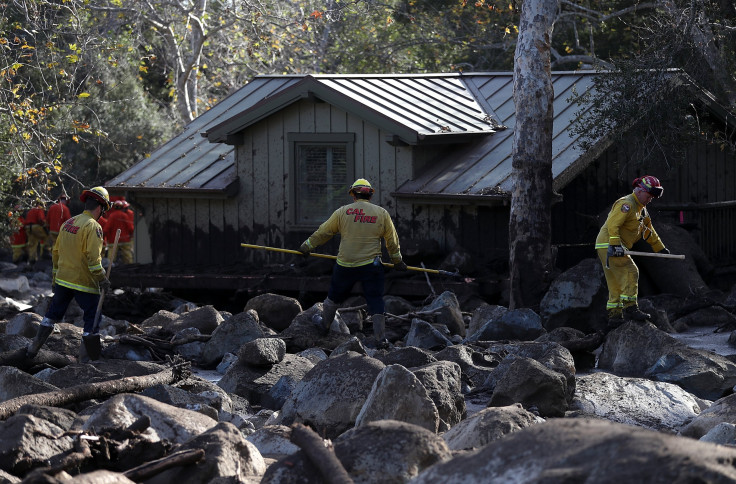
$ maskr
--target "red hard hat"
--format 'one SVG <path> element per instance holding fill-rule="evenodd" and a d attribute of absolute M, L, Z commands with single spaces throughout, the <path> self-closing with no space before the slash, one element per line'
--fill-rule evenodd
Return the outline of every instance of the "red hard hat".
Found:
<path fill-rule="evenodd" d="M 650 175 L 646 175 L 635 179 L 632 183 L 633 188 L 639 187 L 641 188 L 654 197 L 657 198 L 661 197 L 663 193 L 663 188 L 660 182 L 656 177 Z"/>

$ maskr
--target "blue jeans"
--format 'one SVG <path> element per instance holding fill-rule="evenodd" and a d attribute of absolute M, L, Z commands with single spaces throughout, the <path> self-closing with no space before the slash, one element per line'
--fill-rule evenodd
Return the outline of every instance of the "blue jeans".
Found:
<path fill-rule="evenodd" d="M 345 301 L 349 296 L 353 287 L 356 282 L 362 282 L 363 294 L 366 300 L 369 314 L 383 314 L 385 310 L 385 306 L 383 298 L 384 290 L 385 271 L 382 265 L 374 265 L 373 263 L 357 267 L 345 267 L 335 264 L 328 294 L 329 299 L 339 304 Z"/>
<path fill-rule="evenodd" d="M 94 325 L 94 321 L 99 300 L 100 295 L 75 290 L 56 284 L 53 286 L 54 292 L 51 302 L 47 311 L 45 317 L 55 322 L 61 321 L 72 299 L 75 299 L 80 307 L 83 311 L 84 333 L 91 333 Z"/>

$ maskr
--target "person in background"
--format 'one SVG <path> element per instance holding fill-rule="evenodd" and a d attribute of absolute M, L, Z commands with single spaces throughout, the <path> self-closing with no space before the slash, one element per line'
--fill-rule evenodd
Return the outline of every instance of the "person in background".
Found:
<path fill-rule="evenodd" d="M 12 262 L 15 263 L 21 262 L 25 258 L 27 258 L 27 236 L 25 228 L 25 221 L 19 205 L 15 205 L 15 210 L 18 215 L 14 221 L 11 217 L 10 224 L 18 229 L 10 236 L 10 241 L 12 252 Z"/>
<path fill-rule="evenodd" d="M 27 237 L 27 247 L 29 263 L 34 264 L 39 258 L 39 250 L 43 255 L 43 250 L 48 233 L 46 226 L 46 216 L 43 203 L 38 201 L 35 206 L 28 211 L 25 218 L 25 229 Z"/>
<path fill-rule="evenodd" d="M 373 324 L 374 336 L 378 344 L 385 345 L 385 307 L 383 298 L 385 274 L 381 259 L 381 239 L 385 240 L 386 247 L 396 270 L 403 271 L 407 270 L 407 266 L 402 260 L 399 241 L 392 219 L 385 209 L 370 202 L 375 191 L 367 179 L 357 179 L 348 192 L 354 202 L 339 208 L 297 249 L 306 256 L 317 247 L 325 243 L 339 233 L 341 238 L 336 263 L 334 267 L 328 294 L 323 304 L 322 328 L 328 332 L 340 303 L 346 300 L 356 282 L 361 282 L 369 313 Z"/>
<path fill-rule="evenodd" d="M 614 324 L 624 318 L 639 321 L 650 320 L 650 314 L 642 312 L 638 306 L 638 290 L 639 270 L 631 256 L 626 254 L 636 242 L 642 239 L 649 243 L 654 251 L 669 254 L 652 225 L 651 219 L 646 207 L 653 199 L 661 197 L 664 189 L 657 178 L 647 174 L 632 181 L 633 192 L 617 200 L 613 205 L 596 239 L 595 247 L 602 265 L 609 292 L 607 307 L 609 322 Z"/>
<path fill-rule="evenodd" d="M 84 203 L 84 212 L 67 220 L 62 226 L 53 250 L 52 286 L 54 293 L 52 299 L 33 341 L 26 349 L 27 358 L 34 358 L 53 330 L 55 324 L 62 319 L 72 299 L 76 300 L 83 312 L 84 329 L 79 357 L 80 362 L 84 362 L 93 351 L 87 351 L 88 345 L 94 345 L 99 349 L 99 334 L 95 333 L 95 317 L 101 291 L 109 291 L 110 283 L 101 263 L 101 255 L 103 244 L 103 234 L 102 229 L 97 221 L 110 206 L 107 190 L 103 187 L 96 187 L 83 191 L 79 199 Z"/>
<path fill-rule="evenodd" d="M 60 228 L 65 221 L 72 217 L 68 205 L 69 196 L 64 192 L 59 197 L 56 203 L 52 204 L 48 209 L 46 216 L 46 221 L 48 225 L 49 233 L 47 241 L 47 248 L 50 254 L 52 252 L 54 244 L 58 236 Z"/>
<path fill-rule="evenodd" d="M 113 209 L 108 216 L 106 225 L 104 230 L 105 238 L 109 243 L 114 242 L 116 233 L 118 229 L 121 231 L 118 243 L 117 254 L 123 264 L 132 264 L 134 260 L 133 257 L 133 246 L 132 237 L 134 230 L 134 224 L 132 219 L 128 214 L 127 208 L 129 203 L 122 200 L 118 200 L 113 203 Z"/>

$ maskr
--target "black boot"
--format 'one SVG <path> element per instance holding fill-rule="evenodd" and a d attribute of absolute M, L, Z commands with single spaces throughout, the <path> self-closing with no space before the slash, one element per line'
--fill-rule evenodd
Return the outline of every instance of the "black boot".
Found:
<path fill-rule="evenodd" d="M 645 321 L 650 319 L 651 315 L 647 313 L 642 312 L 636 305 L 628 306 L 628 307 L 624 308 L 623 313 L 624 318 L 636 321 Z"/>
<path fill-rule="evenodd" d="M 41 324 L 38 329 L 37 333 L 34 339 L 31 344 L 27 347 L 26 352 L 26 356 L 31 359 L 35 357 L 43 345 L 50 335 L 54 328 L 55 327 Z"/>
<path fill-rule="evenodd" d="M 316 315 L 313 317 L 313 321 L 319 326 L 320 326 L 323 333 L 328 334 L 334 318 L 339 305 L 328 298 L 326 298 L 323 304 L 322 314 L 321 318 Z"/>

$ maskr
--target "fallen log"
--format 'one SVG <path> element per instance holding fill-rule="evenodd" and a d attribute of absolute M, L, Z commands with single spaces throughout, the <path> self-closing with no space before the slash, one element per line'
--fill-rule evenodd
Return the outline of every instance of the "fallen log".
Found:
<path fill-rule="evenodd" d="M 128 377 L 117 380 L 78 385 L 56 391 L 20 396 L 0 403 L 0 420 L 4 420 L 13 415 L 24 405 L 29 404 L 56 407 L 61 407 L 72 403 L 95 399 L 104 399 L 120 393 L 134 393 L 159 384 L 172 384 L 191 376 L 191 363 L 182 360 L 172 361 L 170 368 L 154 374 L 139 376 Z"/>
<path fill-rule="evenodd" d="M 353 480 L 347 472 L 340 461 L 335 454 L 331 443 L 327 444 L 318 434 L 302 424 L 296 423 L 291 426 L 291 435 L 290 440 L 302 449 L 310 462 L 318 469 L 324 480 L 329 484 L 353 484 Z"/>
<path fill-rule="evenodd" d="M 67 366 L 74 362 L 70 357 L 48 350 L 41 348 L 38 353 L 33 359 L 26 356 L 26 348 L 19 348 L 19 349 L 7 351 L 0 354 L 0 366 L 12 366 L 24 371 L 27 371 L 35 367 L 46 365 L 56 368 L 59 368 Z"/>

